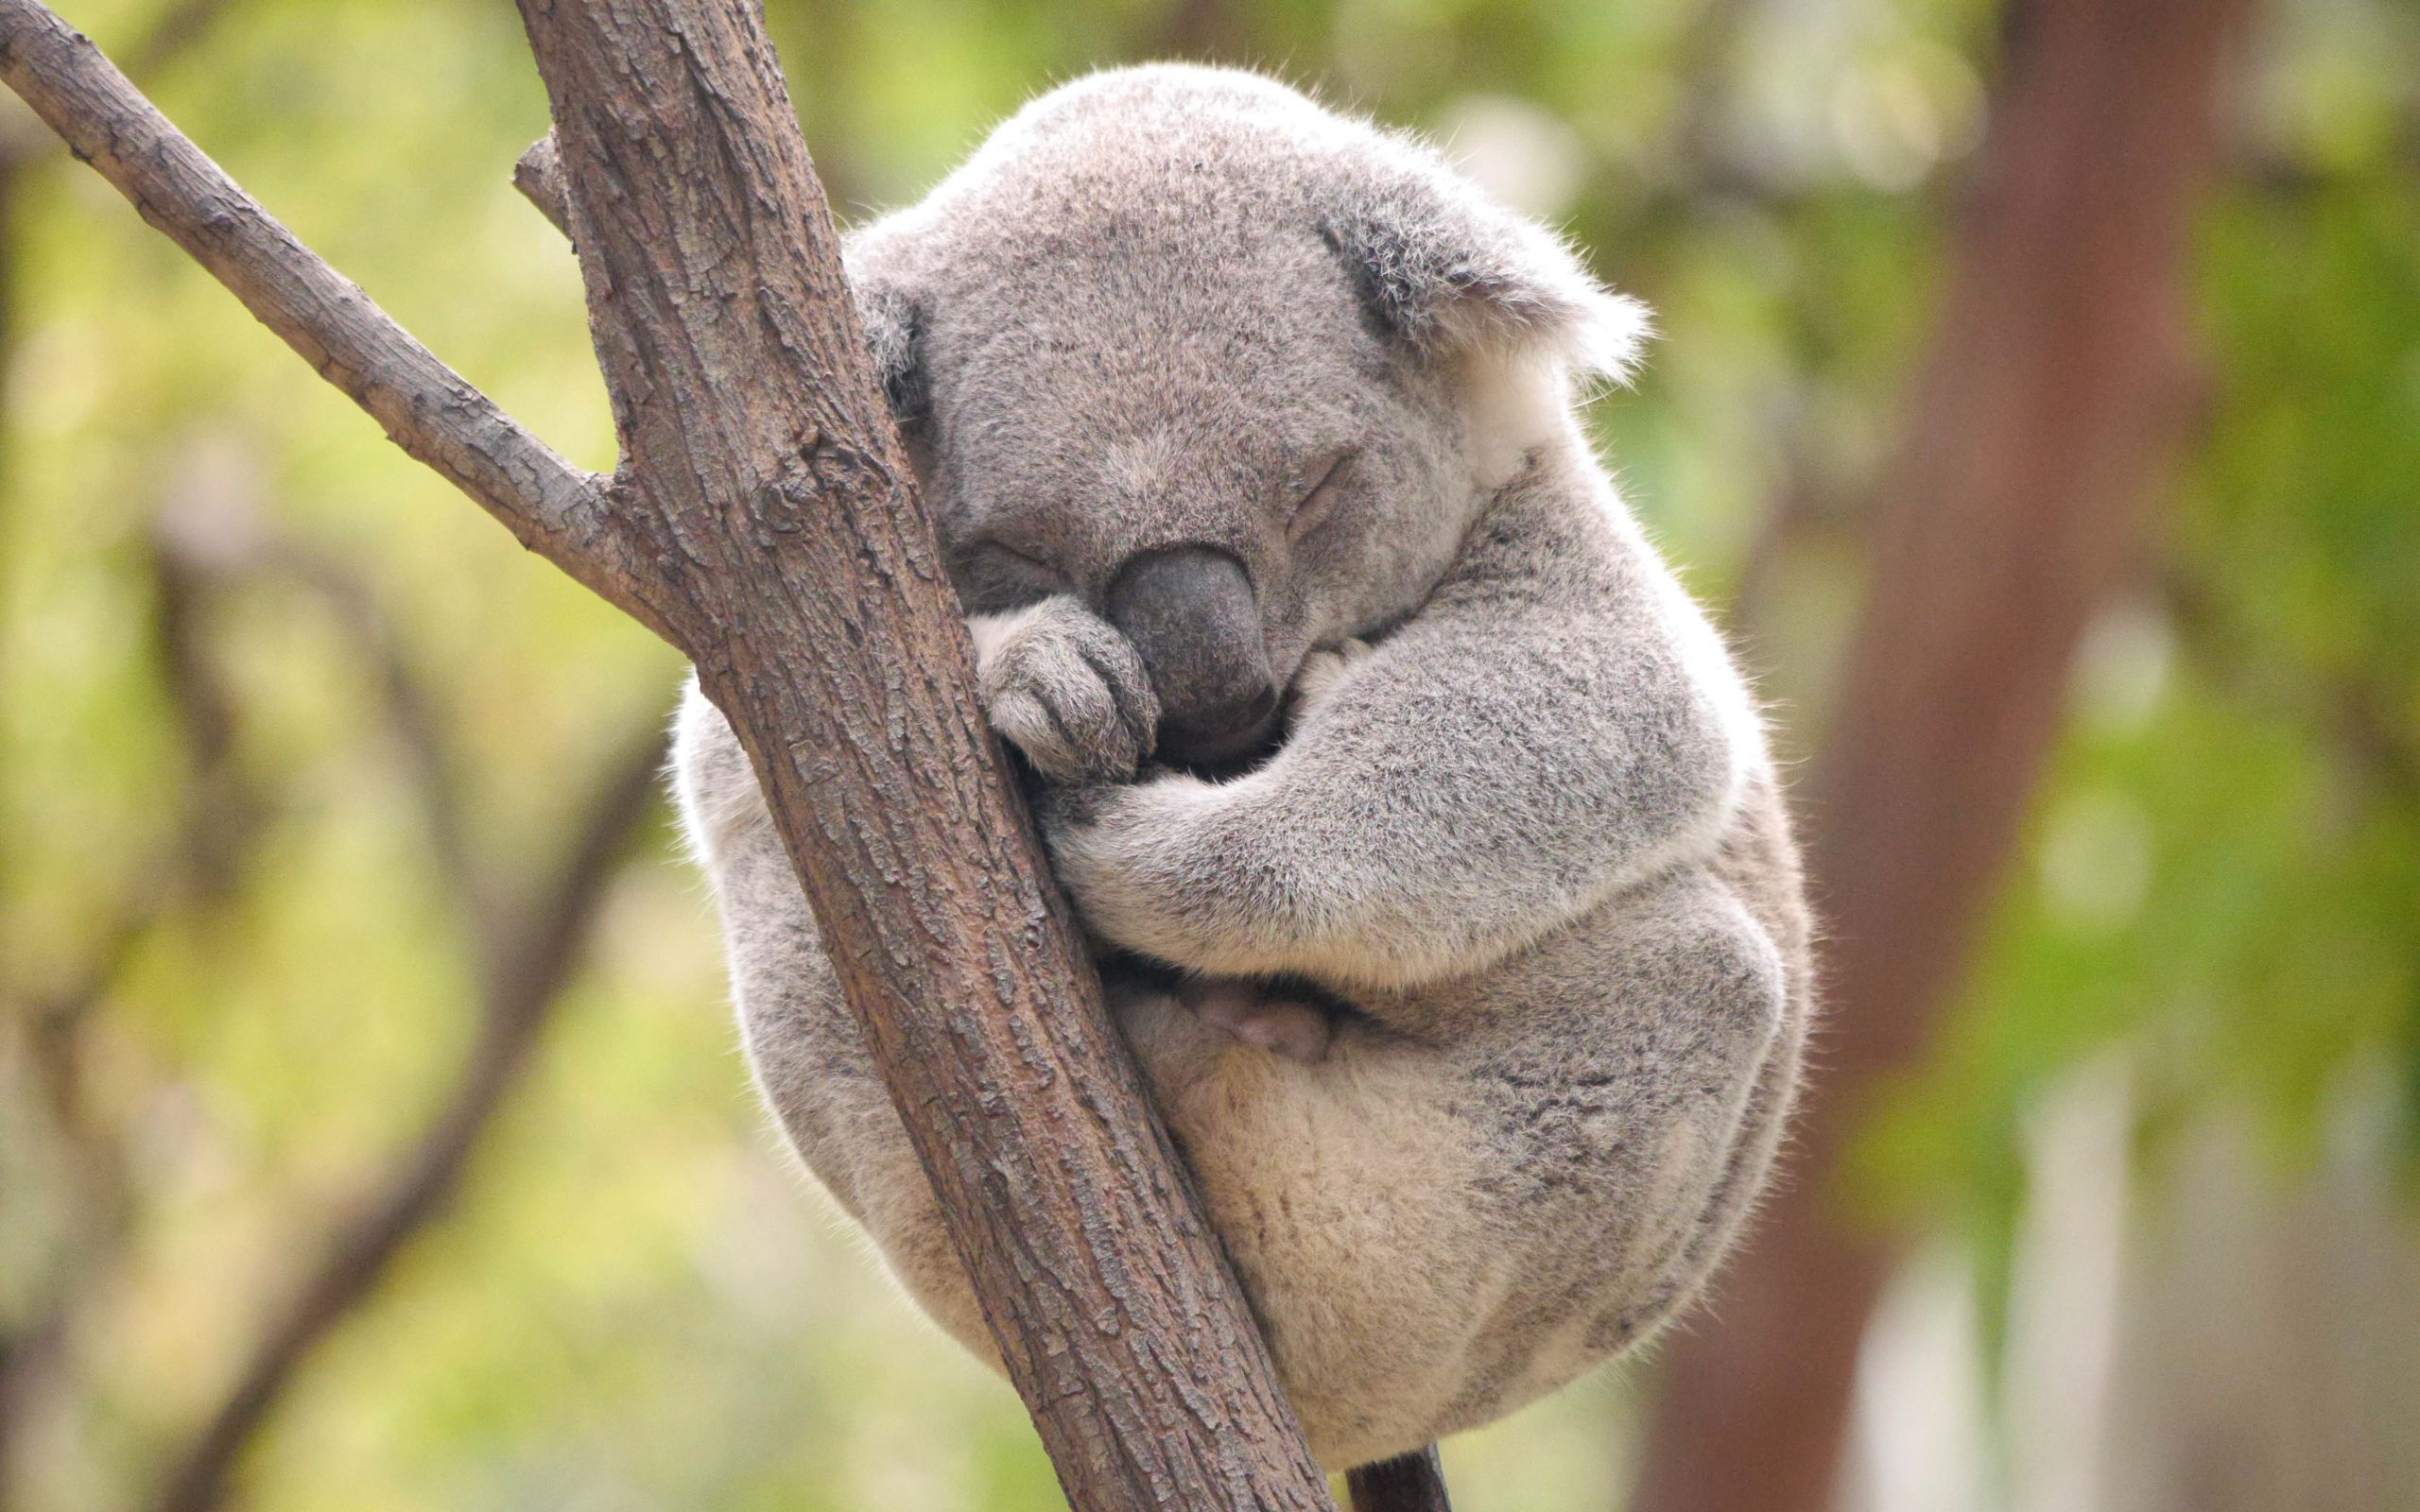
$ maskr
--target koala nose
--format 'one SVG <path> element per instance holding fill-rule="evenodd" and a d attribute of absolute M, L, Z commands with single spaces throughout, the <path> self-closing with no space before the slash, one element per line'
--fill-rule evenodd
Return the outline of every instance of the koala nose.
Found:
<path fill-rule="evenodd" d="M 1145 663 L 1162 708 L 1160 750 L 1180 762 L 1213 764 L 1246 754 L 1266 737 L 1277 707 L 1279 691 L 1269 664 L 1256 596 L 1241 562 L 1224 551 L 1189 545 L 1140 555 L 1125 563 L 1105 595 L 1106 617 L 1134 644 Z"/>

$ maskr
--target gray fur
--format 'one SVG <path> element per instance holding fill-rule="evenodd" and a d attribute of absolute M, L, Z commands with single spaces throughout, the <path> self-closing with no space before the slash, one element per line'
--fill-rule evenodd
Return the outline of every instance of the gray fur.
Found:
<path fill-rule="evenodd" d="M 1765 1177 L 1794 1088 L 1809 992 L 1797 868 L 1754 707 L 1717 638 L 1622 508 L 1569 412 L 1575 383 L 1621 369 L 1644 324 L 1547 233 L 1487 203 L 1426 152 L 1249 76 L 1168 66 L 1096 76 L 1028 106 L 926 199 L 853 239 L 851 272 L 973 625 L 993 724 L 1036 769 L 1055 867 L 1102 945 L 1180 972 L 1111 971 L 1112 1000 L 1246 1280 L 1318 1455 L 1340 1469 L 1500 1416 L 1652 1334 L 1703 1284 Z M 812 922 L 729 727 L 694 691 L 683 715 L 677 761 L 686 827 L 716 879 L 752 1065 L 799 1151 L 935 1318 L 982 1356 L 993 1353 L 901 1127 L 839 1003 Z M 1275 753 L 1223 781 L 1148 763 L 1193 691 L 1134 652 L 1104 607 L 1132 563 L 1182 549 L 1241 563 L 1255 602 L 1239 617 L 1229 577 L 1213 633 L 1250 633 L 1291 706 Z"/>

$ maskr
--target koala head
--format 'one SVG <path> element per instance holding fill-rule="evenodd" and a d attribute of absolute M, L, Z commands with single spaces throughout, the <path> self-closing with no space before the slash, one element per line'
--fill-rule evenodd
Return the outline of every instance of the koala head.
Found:
<path fill-rule="evenodd" d="M 1573 380 L 1622 370 L 1645 327 L 1638 308 L 1597 285 L 1551 234 L 1485 200 L 1426 148 L 1324 111 L 1285 87 L 1249 74 L 1166 65 L 1098 75 L 1034 101 L 925 200 L 852 236 L 848 263 L 873 349 L 969 613 L 1001 612 L 1054 593 L 1075 593 L 1125 632 L 1144 657 L 1163 709 L 1162 755 L 1212 765 L 1260 747 L 1305 653 L 1320 644 L 1381 630 L 1426 599 L 1485 500 L 1536 446 L 1566 433 Z"/>

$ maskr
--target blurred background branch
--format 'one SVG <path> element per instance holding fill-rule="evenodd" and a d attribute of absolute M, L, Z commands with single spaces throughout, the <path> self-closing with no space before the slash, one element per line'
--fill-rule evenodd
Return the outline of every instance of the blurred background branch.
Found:
<path fill-rule="evenodd" d="M 208 919 L 229 902 L 267 817 L 265 799 L 249 788 L 233 758 L 233 696 L 211 651 L 206 627 L 209 585 L 167 538 L 158 537 L 145 554 L 154 597 L 153 648 L 181 737 L 182 769 L 170 836 L 163 851 L 137 869 L 63 983 L 30 1000 L 9 994 L 6 1023 L 34 1091 L 64 1190 L 65 1221 L 18 1314 L 0 1330 L 0 1498 L 6 1497 L 17 1436 L 32 1396 L 57 1371 L 67 1332 L 118 1256 L 130 1214 L 124 1135 L 92 1101 L 88 1063 L 94 1053 L 92 1022 L 150 932 L 173 918 Z"/>
<path fill-rule="evenodd" d="M 2187 320 L 2188 223 L 2216 159 L 2220 102 L 2248 5 L 2201 0 L 2017 0 L 1972 188 L 1959 217 L 1932 347 L 1919 367 L 1898 453 L 1879 482 L 1869 588 L 1827 732 L 1798 791 L 1826 944 L 1821 1071 L 1798 1120 L 1797 1180 L 1773 1200 L 1749 1248 L 1719 1286 L 1725 1325 L 1687 1331 L 1665 1354 L 1642 1502 L 1658 1512 L 1822 1512 L 1833 1504 L 1859 1345 L 1893 1258 L 1888 1241 L 1843 1213 L 1837 1186 L 1850 1138 L 1886 1081 L 1917 1064 L 1943 1007 L 1960 988 L 2064 716 L 2073 658 L 2090 621 L 2138 567 L 2146 521 L 2191 415 L 2196 378 Z"/>
<path fill-rule="evenodd" d="M 1652 1359 L 1443 1448 L 1461 1508 L 1782 1509 L 1829 1490 L 1841 1512 L 2399 1512 L 2420 1503 L 2420 13 L 2406 0 L 2260 0 L 2221 63 L 2202 28 L 2235 8 L 2139 3 L 2107 34 L 2065 30 L 2085 0 L 1423 0 L 866 7 L 770 0 L 818 165 L 843 212 L 908 201 L 1023 96 L 1082 69 L 1170 51 L 1266 66 L 1450 141 L 1472 173 L 1585 246 L 1599 273 L 1655 306 L 1662 335 L 1638 384 L 1588 412 L 1646 524 L 1731 620 L 1799 772 L 1839 952 L 1816 1102 L 1790 1179 L 1711 1306 Z M 99 188 L 0 115 L 0 1505 L 33 1512 L 158 1504 L 216 1428 L 217 1502 L 274 1512 L 321 1507 L 1055 1507 L 1059 1493 L 1015 1400 L 925 1331 L 801 1194 L 743 1087 L 704 900 L 644 814 L 454 1190 L 366 1271 L 348 1264 L 458 1133 L 513 957 L 680 672 L 666 650 L 498 543 Z M 613 456 L 570 255 L 495 172 L 546 126 L 518 27 L 479 0 L 78 1 L 71 16 L 124 59 L 168 36 L 146 86 L 232 172 L 500 403 L 588 467 Z M 304 1313 L 337 1319 L 256 1386 Z"/>
<path fill-rule="evenodd" d="M 621 860 L 656 804 L 665 720 L 660 713 L 631 721 L 593 794 L 571 818 L 547 873 L 518 886 L 500 885 L 473 857 L 461 783 L 438 709 L 368 584 L 329 553 L 263 531 L 251 499 L 231 496 L 205 458 L 188 458 L 190 472 L 161 514 L 148 541 L 158 661 L 187 747 L 187 773 L 170 852 L 142 870 L 70 985 L 13 1012 L 75 1194 L 76 1221 L 35 1306 L 0 1339 L 0 1468 L 22 1417 L 12 1408 L 59 1365 L 58 1352 L 76 1311 L 104 1287 L 128 1215 L 121 1133 L 97 1119 L 86 1092 L 87 1026 L 151 931 L 171 920 L 191 921 L 227 904 L 268 818 L 264 799 L 248 788 L 237 758 L 237 698 L 220 667 L 213 624 L 245 597 L 299 586 L 324 605 L 374 684 L 385 729 L 402 753 L 439 885 L 478 969 L 477 1031 L 452 1089 L 424 1132 L 320 1246 L 321 1257 L 286 1301 L 269 1314 L 230 1386 L 173 1464 L 153 1504 L 165 1512 L 201 1512 L 221 1503 L 230 1471 L 315 1350 L 367 1298 L 414 1233 L 441 1214 L 461 1186 L 475 1148 L 518 1083 L 580 959 Z"/>
<path fill-rule="evenodd" d="M 158 1512 L 206 1512 L 221 1503 L 229 1473 L 316 1349 L 372 1293 L 406 1244 L 454 1199 L 483 1135 L 520 1079 L 579 962 L 616 867 L 657 796 L 663 721 L 647 720 L 619 742 L 622 750 L 567 835 L 555 871 L 506 907 L 506 922 L 487 929 L 475 900 L 494 895 L 487 886 L 448 887 L 466 900 L 464 925 L 484 936 L 477 1037 L 441 1113 L 353 1217 L 329 1237 L 318 1265 L 287 1303 L 269 1319 L 225 1397 L 175 1464 L 154 1505 Z M 423 782 L 433 848 L 461 865 L 458 808 L 444 781 Z M 416 697 L 392 696 L 405 684 L 389 676 L 390 711 L 400 737 L 416 747 L 426 738 L 425 705 Z"/>

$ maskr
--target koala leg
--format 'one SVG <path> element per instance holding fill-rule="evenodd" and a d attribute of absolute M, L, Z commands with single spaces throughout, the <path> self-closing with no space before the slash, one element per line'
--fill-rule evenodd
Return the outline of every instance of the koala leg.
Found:
<path fill-rule="evenodd" d="M 1122 1004 L 1121 1020 L 1268 1330 L 1283 1380 L 1322 1462 L 1338 1467 L 1382 1457 L 1512 1412 L 1650 1337 L 1694 1297 L 1724 1251 L 1769 1164 L 1795 1073 L 1804 1008 L 1769 931 L 1719 875 L 1694 868 L 1624 896 L 1487 972 L 1402 997 L 1392 1019 L 1344 1018 L 1324 1060 L 1306 1064 L 1236 1040 L 1165 996 Z"/>
<path fill-rule="evenodd" d="M 1305 995 L 1289 992 L 1279 987 L 1234 979 L 1207 979 L 1185 982 L 1176 989 L 1176 996 L 1200 1021 L 1229 1033 L 1241 1042 L 1307 1064 L 1325 1059 L 1333 1036 L 1334 1022 L 1330 1008 Z"/>

